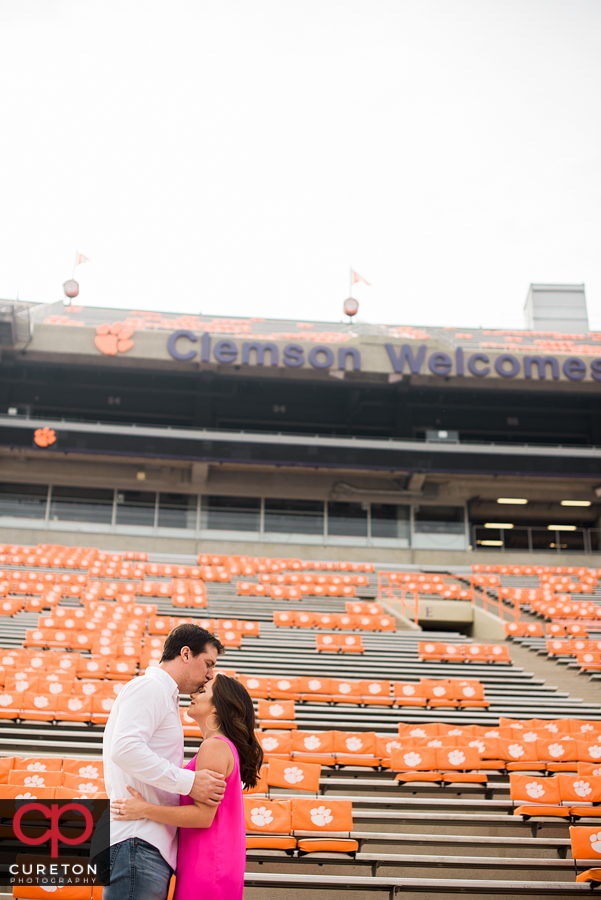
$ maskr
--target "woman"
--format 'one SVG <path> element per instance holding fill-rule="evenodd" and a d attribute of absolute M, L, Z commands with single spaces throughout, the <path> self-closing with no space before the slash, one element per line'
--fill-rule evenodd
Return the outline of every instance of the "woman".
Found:
<path fill-rule="evenodd" d="M 142 795 L 128 786 L 133 798 L 114 800 L 111 809 L 118 818 L 134 819 L 145 818 L 179 827 L 179 841 L 174 900 L 187 900 L 196 895 L 214 900 L 239 900 L 243 897 L 246 848 L 242 786 L 255 787 L 263 760 L 263 751 L 254 734 L 255 716 L 252 701 L 246 689 L 233 678 L 220 674 L 191 696 L 188 713 L 199 725 L 203 740 L 196 757 L 187 765 L 187 769 L 211 769 L 226 776 L 226 792 L 218 807 L 209 807 L 182 795 L 179 807 L 167 807 L 146 802 Z"/>

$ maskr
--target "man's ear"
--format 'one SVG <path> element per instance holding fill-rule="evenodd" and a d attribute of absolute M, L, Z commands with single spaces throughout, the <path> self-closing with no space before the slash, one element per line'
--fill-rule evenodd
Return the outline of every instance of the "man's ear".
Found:
<path fill-rule="evenodd" d="M 191 649 L 187 646 L 185 646 L 181 648 L 180 652 L 180 656 L 184 662 L 188 662 L 191 654 Z"/>

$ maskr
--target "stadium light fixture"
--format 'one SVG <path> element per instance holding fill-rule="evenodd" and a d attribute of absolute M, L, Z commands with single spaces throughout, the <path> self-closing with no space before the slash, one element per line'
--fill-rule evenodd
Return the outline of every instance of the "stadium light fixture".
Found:
<path fill-rule="evenodd" d="M 514 525 L 511 523 L 496 523 L 493 522 L 489 523 L 484 523 L 484 527 L 488 529 L 513 529 Z"/>
<path fill-rule="evenodd" d="M 477 542 L 482 546 L 503 546 L 503 541 L 501 540 L 481 540 Z"/>
<path fill-rule="evenodd" d="M 562 500 L 560 502 L 562 506 L 571 507 L 587 507 L 591 506 L 591 501 L 585 500 Z"/>
<path fill-rule="evenodd" d="M 498 504 L 515 505 L 526 505 L 528 502 L 528 500 L 524 498 L 507 498 L 504 497 L 496 499 Z"/>
<path fill-rule="evenodd" d="M 573 531 L 577 530 L 577 526 L 575 525 L 556 524 L 552 524 L 547 526 L 548 530 L 563 531 Z"/>
<path fill-rule="evenodd" d="M 350 297 L 344 301 L 343 308 L 344 313 L 351 318 L 358 313 L 359 306 L 358 301 L 351 297 Z"/>

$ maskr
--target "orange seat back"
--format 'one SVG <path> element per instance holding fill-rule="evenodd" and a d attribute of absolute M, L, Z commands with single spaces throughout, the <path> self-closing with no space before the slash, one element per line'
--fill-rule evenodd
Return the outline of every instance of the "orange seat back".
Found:
<path fill-rule="evenodd" d="M 266 698 L 270 696 L 269 692 L 270 686 L 270 679 L 262 676 L 248 675 L 241 674 L 238 679 L 243 686 L 254 696 Z"/>
<path fill-rule="evenodd" d="M 430 771 L 436 769 L 436 750 L 433 748 L 423 748 L 408 750 L 400 750 L 393 748 L 391 755 L 391 768 L 398 771 Z"/>
<path fill-rule="evenodd" d="M 320 731 L 312 732 L 299 730 L 291 733 L 292 750 L 296 752 L 302 752 L 319 753 L 321 754 L 334 752 L 335 731 Z"/>
<path fill-rule="evenodd" d="M 372 698 L 376 699 L 381 698 L 385 698 L 390 696 L 390 681 L 373 681 L 363 680 L 358 682 L 361 695 L 367 698 Z"/>
<path fill-rule="evenodd" d="M 498 738 L 499 758 L 509 762 L 522 762 L 539 761 L 536 741 L 530 742 L 521 741 L 518 739 L 512 739 Z"/>
<path fill-rule="evenodd" d="M 300 691 L 305 694 L 331 694 L 331 679 L 318 676 L 312 677 L 300 677 Z"/>
<path fill-rule="evenodd" d="M 578 803 L 597 803 L 601 802 L 601 776 L 589 776 L 585 778 L 579 775 L 576 776 L 564 773 L 557 775 L 561 800 Z"/>
<path fill-rule="evenodd" d="M 417 699 L 425 699 L 426 696 L 424 687 L 422 683 L 404 682 L 393 682 L 393 688 L 394 696 L 398 698 Z"/>
<path fill-rule="evenodd" d="M 479 681 L 467 680 L 460 681 L 458 680 L 453 682 L 455 689 L 455 696 L 463 700 L 483 700 L 485 696 L 484 686 Z"/>
<path fill-rule="evenodd" d="M 547 804 L 558 804 L 560 800 L 559 783 L 557 777 L 542 777 L 531 775 L 523 775 L 519 773 L 510 773 L 510 796 L 513 801 Z"/>
<path fill-rule="evenodd" d="M 105 788 L 103 778 L 92 778 L 84 776 L 68 774 L 64 774 L 63 779 L 63 786 L 72 790 L 81 791 L 93 796 L 96 792 L 104 792 Z"/>
<path fill-rule="evenodd" d="M 103 761 L 100 759 L 63 759 L 63 771 L 65 775 L 73 775 L 82 778 L 91 779 L 103 778 L 104 772 Z"/>
<path fill-rule="evenodd" d="M 267 774 L 267 781 L 268 785 L 318 793 L 321 765 L 313 763 L 287 761 L 272 757 L 269 762 Z"/>
<path fill-rule="evenodd" d="M 0 799 L 54 799 L 57 788 L 38 786 L 38 787 L 15 784 L 10 785 L 9 784 L 0 785 Z"/>
<path fill-rule="evenodd" d="M 19 769 L 13 769 L 8 774 L 8 785 L 20 785 L 24 786 L 28 789 L 40 787 L 46 787 L 53 788 L 61 786 L 63 779 L 63 775 L 62 771 L 43 771 L 37 772 Z"/>
<path fill-rule="evenodd" d="M 282 754 L 289 754 L 291 750 L 291 732 L 287 731 L 278 731 L 273 733 L 257 732 L 257 738 L 263 749 L 266 756 L 273 753 Z"/>
<path fill-rule="evenodd" d="M 301 689 L 301 679 L 298 677 L 272 677 L 270 680 L 270 690 L 273 697 L 273 692 L 283 693 L 298 694 Z"/>
<path fill-rule="evenodd" d="M 348 754 L 375 755 L 376 749 L 376 737 L 375 732 L 354 732 L 336 731 L 334 734 L 334 749 L 335 753 Z"/>
<path fill-rule="evenodd" d="M 424 692 L 424 696 L 428 699 L 433 701 L 455 699 L 455 689 L 452 683 L 448 680 L 434 680 L 422 679 L 421 682 Z"/>
<path fill-rule="evenodd" d="M 277 800 L 257 799 L 252 796 L 245 795 L 243 798 L 246 828 L 250 832 L 257 832 L 288 834 L 292 831 L 291 810 L 292 804 L 290 800 Z"/>
<path fill-rule="evenodd" d="M 361 683 L 357 681 L 332 679 L 330 681 L 330 691 L 331 695 L 341 700 L 345 698 L 357 698 L 361 696 L 362 692 L 361 687 Z"/>
<path fill-rule="evenodd" d="M 351 832 L 353 828 L 352 809 L 352 801 L 329 799 L 321 796 L 318 800 L 292 799 L 292 825 L 293 831 Z"/>
<path fill-rule="evenodd" d="M 349 652 L 362 651 L 363 648 L 361 636 L 347 634 L 345 635 L 341 635 L 339 640 L 340 646 L 340 650 L 343 652 Z"/>
<path fill-rule="evenodd" d="M 537 750 L 539 759 L 554 762 L 575 761 L 578 757 L 577 741 L 563 738 L 543 739 L 537 741 Z"/>
<path fill-rule="evenodd" d="M 14 768 L 34 773 L 37 772 L 60 772 L 63 768 L 63 759 L 56 757 L 27 757 L 25 758 L 16 758 Z"/>
<path fill-rule="evenodd" d="M 599 827 L 598 826 L 570 826 L 570 835 L 573 860 L 586 859 L 601 859 L 601 838 L 599 834 Z"/>
<path fill-rule="evenodd" d="M 260 699 L 258 702 L 258 715 L 259 719 L 290 720 L 295 720 L 295 706 L 293 700 L 272 700 Z"/>
<path fill-rule="evenodd" d="M 445 747 L 436 749 L 436 768 L 447 769 L 468 770 L 479 769 L 481 765 L 481 759 L 479 754 L 477 748 L 464 745 L 451 748 Z"/>
<path fill-rule="evenodd" d="M 576 742 L 577 746 L 578 760 L 581 762 L 597 763 L 601 764 L 601 740 L 593 742 L 579 741 Z"/>

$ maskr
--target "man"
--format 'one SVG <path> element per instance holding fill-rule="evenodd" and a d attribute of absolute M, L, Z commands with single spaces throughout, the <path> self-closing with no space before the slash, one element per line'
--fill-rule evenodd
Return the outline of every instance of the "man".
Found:
<path fill-rule="evenodd" d="M 214 806 L 219 804 L 225 791 L 224 775 L 209 770 L 193 771 L 182 768 L 184 738 L 179 712 L 178 693 L 193 693 L 214 677 L 214 669 L 218 655 L 224 652 L 223 646 L 213 634 L 193 624 L 183 624 L 173 629 L 165 640 L 162 657 L 157 667 L 149 667 L 143 677 L 134 678 L 120 692 L 112 708 L 104 733 L 103 748 L 105 783 L 110 800 L 128 796 L 127 784 L 136 789 L 150 802 L 165 805 L 179 805 L 179 795 L 189 795 L 195 800 Z M 104 900 L 166 900 L 171 876 L 177 861 L 177 828 L 145 819 L 119 821 L 112 816 L 110 846 L 111 885 L 104 888 Z"/>

